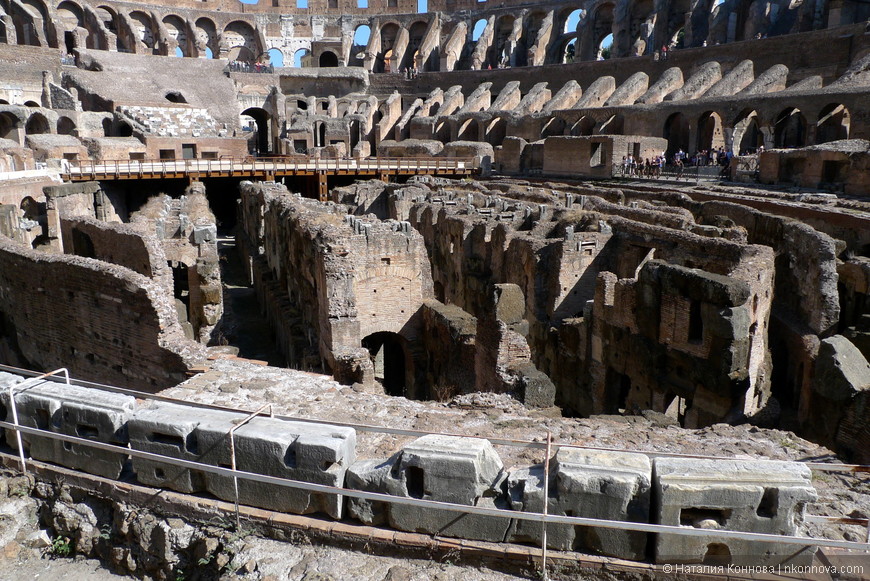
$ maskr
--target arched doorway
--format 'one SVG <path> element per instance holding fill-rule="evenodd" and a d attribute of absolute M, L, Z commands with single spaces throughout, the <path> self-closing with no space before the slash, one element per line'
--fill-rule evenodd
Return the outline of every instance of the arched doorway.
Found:
<path fill-rule="evenodd" d="M 2 112 L 0 115 L 0 138 L 7 139 L 17 142 L 19 142 L 19 138 L 17 130 L 19 126 L 19 121 L 17 117 L 8 112 Z"/>
<path fill-rule="evenodd" d="M 40 113 L 34 113 L 28 120 L 25 127 L 25 132 L 27 135 L 42 134 L 50 133 L 50 125 L 46 117 Z"/>
<path fill-rule="evenodd" d="M 763 145 L 763 135 L 759 127 L 757 116 L 757 112 L 753 110 L 749 110 L 741 113 L 734 126 L 733 141 L 732 152 L 736 154 L 755 153 L 759 147 Z"/>
<path fill-rule="evenodd" d="M 587 116 L 584 116 L 575 123 L 571 128 L 570 134 L 573 136 L 590 136 L 594 134 L 595 121 L 591 118 Z"/>
<path fill-rule="evenodd" d="M 283 53 L 280 49 L 276 48 L 272 48 L 267 52 L 269 59 L 269 63 L 272 67 L 276 68 L 280 68 L 284 67 L 284 57 Z"/>
<path fill-rule="evenodd" d="M 506 120 L 500 117 L 496 117 L 490 121 L 486 127 L 486 141 L 494 146 L 494 147 L 502 144 L 506 136 L 507 124 Z"/>
<path fill-rule="evenodd" d="M 457 135 L 457 139 L 463 141 L 479 141 L 479 123 L 474 119 L 468 119 L 461 125 Z"/>
<path fill-rule="evenodd" d="M 268 113 L 261 108 L 256 107 L 252 107 L 242 112 L 242 116 L 251 119 L 246 123 L 243 121 L 242 125 L 255 129 L 249 143 L 249 150 L 253 153 L 260 155 L 268 154 L 271 150 L 270 125 L 270 118 Z"/>
<path fill-rule="evenodd" d="M 684 114 L 680 113 L 673 113 L 666 121 L 664 127 L 663 136 L 668 142 L 668 146 L 666 154 L 668 158 L 672 157 L 675 153 L 681 150 L 687 153 L 690 147 L 689 142 L 689 125 L 688 120 Z"/>
<path fill-rule="evenodd" d="M 69 118 L 64 116 L 59 118 L 57 124 L 57 133 L 61 135 L 73 135 L 76 131 L 76 127 L 74 122 Z"/>
<path fill-rule="evenodd" d="M 821 110 L 817 124 L 815 143 L 819 144 L 839 140 L 848 139 L 850 127 L 850 115 L 848 109 L 841 104 L 834 103 L 828 105 Z"/>
<path fill-rule="evenodd" d="M 777 148 L 796 148 L 806 146 L 807 123 L 805 118 L 798 108 L 787 108 L 781 112 L 776 121 L 774 129 L 774 146 Z"/>
<path fill-rule="evenodd" d="M 324 68 L 333 68 L 339 66 L 338 57 L 334 52 L 329 51 L 325 51 L 320 55 L 319 62 L 319 67 Z"/>
<path fill-rule="evenodd" d="M 565 123 L 564 119 L 557 117 L 552 117 L 547 121 L 542 129 L 541 136 L 543 138 L 563 135 L 565 131 Z"/>
<path fill-rule="evenodd" d="M 721 118 L 716 112 L 711 111 L 703 114 L 699 120 L 698 125 L 698 140 L 697 147 L 698 151 L 719 149 L 720 147 L 724 147 L 724 137 Z"/>
<path fill-rule="evenodd" d="M 598 132 L 599 134 L 616 135 L 622 135 L 624 132 L 624 117 L 621 115 L 613 115 L 603 123 Z"/>
<path fill-rule="evenodd" d="M 362 346 L 369 351 L 375 370 L 375 379 L 382 384 L 386 393 L 393 396 L 406 396 L 408 372 L 410 368 L 406 351 L 406 340 L 396 333 L 388 332 L 376 332 L 362 339 Z"/>
<path fill-rule="evenodd" d="M 306 49 L 298 49 L 294 54 L 294 66 L 297 68 L 303 68 L 310 67 L 311 65 L 312 56 L 310 50 Z"/>

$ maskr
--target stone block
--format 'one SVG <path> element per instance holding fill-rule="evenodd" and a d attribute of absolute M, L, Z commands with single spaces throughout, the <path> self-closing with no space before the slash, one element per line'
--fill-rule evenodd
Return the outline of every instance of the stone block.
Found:
<path fill-rule="evenodd" d="M 167 403 L 154 402 L 150 407 L 139 409 L 135 412 L 128 423 L 128 432 L 131 448 L 190 461 L 201 461 L 202 456 L 206 455 L 200 445 L 196 429 L 202 423 L 223 423 L 228 431 L 232 425 L 228 416 L 240 418 L 239 414 L 190 407 Z M 169 488 L 184 493 L 199 492 L 205 490 L 206 483 L 203 472 L 161 462 L 133 457 L 133 466 L 139 481 L 146 485 Z M 217 452 L 210 451 L 211 456 Z"/>
<path fill-rule="evenodd" d="M 566 447 L 556 453 L 556 474 L 555 483 L 561 511 L 581 517 L 634 522 L 649 523 L 652 466 L 648 456 L 640 454 L 586 450 Z M 586 527 L 577 527 L 574 548 L 626 559 L 643 560 L 646 555 L 647 534 L 642 532 Z"/>
<path fill-rule="evenodd" d="M 652 466 L 648 456 L 641 454 L 562 448 L 556 454 L 551 465 L 548 513 L 557 515 L 643 523 L 649 522 Z M 615 529 L 551 524 L 548 527 L 548 546 L 555 549 L 589 552 L 633 560 L 646 559 L 647 533 Z M 508 485 L 514 509 L 535 512 L 543 511 L 543 467 L 538 466 L 511 473 Z M 538 523 L 518 520 L 510 535 L 514 541 L 540 543 L 541 528 Z"/>
<path fill-rule="evenodd" d="M 233 435 L 237 470 L 329 486 L 343 486 L 347 469 L 355 461 L 356 432 L 352 428 L 290 421 L 259 416 L 236 430 Z M 268 509 L 299 514 L 324 512 L 335 518 L 342 518 L 343 496 L 309 492 L 295 488 L 239 479 L 238 485 L 240 503 Z M 225 466 L 231 465 L 229 442 L 224 425 L 199 425 L 196 431 L 203 448 L 212 451 L 202 459 L 207 463 Z M 233 478 L 214 474 L 206 474 L 207 490 L 219 498 L 235 500 Z"/>
<path fill-rule="evenodd" d="M 846 338 L 840 335 L 835 335 L 821 341 L 816 364 L 816 370 L 813 381 L 813 388 L 816 393 L 832 401 L 843 402 L 847 401 L 853 397 L 859 392 L 870 390 L 870 365 L 862 353 Z"/>
<path fill-rule="evenodd" d="M 347 483 L 350 488 L 379 492 L 399 496 L 468 505 L 508 509 L 502 492 L 504 477 L 502 462 L 487 440 L 447 436 L 427 435 L 414 441 L 404 448 L 401 453 L 382 463 L 368 461 L 355 464 L 348 473 Z M 351 514 L 364 522 L 376 524 L 386 521 L 393 528 L 407 531 L 498 542 L 503 541 L 511 522 L 509 518 L 487 517 L 443 510 L 352 500 L 349 506 Z"/>
<path fill-rule="evenodd" d="M 192 235 L 194 244 L 200 244 L 214 242 L 217 240 L 217 232 L 215 224 L 209 224 L 205 225 L 198 225 L 194 226 Z"/>
<path fill-rule="evenodd" d="M 133 411 L 135 399 L 129 396 L 50 381 L 41 381 L 28 385 L 14 395 L 19 422 L 23 425 L 125 447 L 127 443 L 126 424 Z M 41 437 L 22 434 L 22 438 L 32 457 L 39 460 L 51 462 L 108 478 L 118 478 L 128 454 L 100 450 L 87 446 Z M 7 391 L 1 397 L 7 411 L 8 422 L 12 420 Z M 9 441 L 14 441 L 14 433 L 8 433 Z"/>
<path fill-rule="evenodd" d="M 811 484 L 811 469 L 798 463 L 776 461 L 738 460 L 710 460 L 671 458 L 659 458 L 654 461 L 653 480 L 657 502 L 654 517 L 658 524 L 708 530 L 710 535 L 692 536 L 669 534 L 657 534 L 655 558 L 658 563 L 708 563 L 746 565 L 811 564 L 816 548 L 786 543 L 774 543 L 723 538 L 715 533 L 718 529 L 794 536 L 803 519 L 806 503 L 816 501 L 817 495 Z"/>

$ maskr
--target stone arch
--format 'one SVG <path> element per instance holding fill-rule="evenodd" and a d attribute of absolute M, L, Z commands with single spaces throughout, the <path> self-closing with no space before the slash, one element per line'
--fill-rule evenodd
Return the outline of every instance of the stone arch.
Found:
<path fill-rule="evenodd" d="M 198 56 L 208 58 L 219 58 L 220 54 L 220 45 L 216 25 L 211 19 L 203 17 L 196 20 L 194 32 L 195 36 L 195 45 L 197 50 Z"/>
<path fill-rule="evenodd" d="M 254 121 L 256 126 L 256 130 L 250 144 L 250 149 L 254 151 L 259 155 L 263 155 L 271 152 L 271 118 L 268 112 L 261 108 L 257 107 L 252 107 L 243 111 L 240 115 L 251 117 Z"/>
<path fill-rule="evenodd" d="M 7 111 L 4 112 L 0 112 L 0 138 L 14 141 L 20 145 L 18 129 L 21 127 L 21 120 L 13 114 Z"/>
<path fill-rule="evenodd" d="M 669 159 L 675 153 L 680 150 L 688 153 L 690 146 L 690 130 L 688 118 L 682 112 L 678 112 L 670 115 L 665 122 L 663 130 L 663 136 L 668 142 L 666 154 Z"/>
<path fill-rule="evenodd" d="M 570 136 L 590 136 L 594 134 L 595 120 L 588 116 L 583 116 L 573 124 L 570 130 Z"/>
<path fill-rule="evenodd" d="M 20 45 L 44 46 L 53 46 L 48 34 L 47 25 L 50 21 L 47 6 L 39 0 L 20 0 L 18 7 L 13 5 L 9 8 L 21 8 L 13 10 L 12 20 L 16 30 L 16 36 Z"/>
<path fill-rule="evenodd" d="M 557 52 L 557 63 L 562 64 L 573 63 L 578 57 L 579 45 L 576 37 L 571 37 L 563 40 Z"/>
<path fill-rule="evenodd" d="M 630 56 L 639 56 L 651 53 L 653 49 L 651 45 L 652 41 L 654 23 L 656 14 L 653 0 L 634 0 L 631 5 L 629 16 L 628 45 L 622 49 L 627 51 Z"/>
<path fill-rule="evenodd" d="M 326 146 L 326 124 L 322 121 L 318 121 L 314 123 L 312 128 L 313 136 L 313 147 L 322 147 Z"/>
<path fill-rule="evenodd" d="M 26 135 L 47 134 L 51 132 L 51 125 L 45 115 L 39 112 L 34 112 L 28 119 L 25 126 L 25 131 Z"/>
<path fill-rule="evenodd" d="M 470 29 L 470 36 L 472 42 L 477 42 L 480 38 L 485 30 L 487 23 L 487 19 L 481 18 L 475 22 L 473 27 Z"/>
<path fill-rule="evenodd" d="M 339 66 L 339 59 L 335 52 L 329 50 L 325 50 L 320 55 L 318 64 L 320 68 L 334 68 Z"/>
<path fill-rule="evenodd" d="M 79 5 L 69 0 L 65 0 L 58 5 L 56 12 L 57 18 L 54 20 L 59 24 L 58 29 L 58 33 L 63 35 L 64 48 L 68 53 L 78 48 L 78 39 L 75 31 L 79 28 L 84 28 L 84 18 L 82 9 Z"/>
<path fill-rule="evenodd" d="M 64 135 L 75 135 L 77 130 L 76 124 L 68 117 L 64 116 L 58 117 L 57 126 L 57 134 Z"/>
<path fill-rule="evenodd" d="M 496 21 L 492 49 L 491 48 L 490 62 L 493 67 L 500 65 L 518 65 L 517 58 L 519 52 L 515 42 L 510 42 L 509 40 L 515 26 L 516 17 L 511 14 L 505 14 Z"/>
<path fill-rule="evenodd" d="M 354 33 L 350 55 L 348 61 L 348 66 L 363 66 L 365 63 L 365 52 L 371 37 L 371 27 L 367 24 L 360 24 L 354 29 Z"/>
<path fill-rule="evenodd" d="M 524 66 L 528 65 L 529 59 L 529 50 L 533 48 L 534 44 L 546 18 L 546 12 L 539 10 L 534 10 L 527 15 L 523 24 L 523 33 L 518 42 L 515 51 L 515 62 L 516 66 Z"/>
<path fill-rule="evenodd" d="M 687 15 L 691 13 L 691 0 L 671 0 L 667 14 L 666 38 L 665 42 L 668 44 L 669 48 L 682 48 L 686 45 L 685 32 L 685 27 L 687 19 Z"/>
<path fill-rule="evenodd" d="M 763 135 L 760 129 L 757 111 L 746 109 L 739 114 L 734 124 L 732 147 L 732 153 L 739 154 L 745 152 L 755 152 L 759 146 L 763 145 Z"/>
<path fill-rule="evenodd" d="M 150 16 L 144 12 L 138 11 L 133 11 L 129 16 L 134 29 L 133 31 L 137 41 L 142 43 L 148 49 L 156 54 L 157 46 L 153 32 L 153 24 Z"/>
<path fill-rule="evenodd" d="M 229 60 L 242 61 L 252 63 L 256 61 L 257 57 L 261 52 L 258 45 L 256 32 L 252 25 L 247 22 L 239 20 L 236 20 L 229 23 L 225 28 L 223 34 L 224 45 L 229 49 L 228 56 Z"/>
<path fill-rule="evenodd" d="M 471 118 L 462 122 L 457 132 L 457 140 L 464 141 L 480 141 L 480 130 L 478 120 Z"/>
<path fill-rule="evenodd" d="M 541 131 L 541 138 L 546 138 L 546 137 L 563 135 L 565 131 L 566 123 L 564 119 L 560 117 L 551 117 L 544 125 Z"/>
<path fill-rule="evenodd" d="M 450 124 L 446 118 L 441 117 L 436 120 L 434 131 L 434 138 L 439 141 L 446 144 L 450 141 Z"/>
<path fill-rule="evenodd" d="M 400 68 L 412 69 L 416 66 L 419 49 L 423 42 L 428 25 L 426 21 L 418 20 L 408 27 L 409 35 L 408 45 L 401 62 Z"/>
<path fill-rule="evenodd" d="M 505 138 L 507 130 L 507 121 L 501 117 L 494 117 L 486 124 L 485 141 L 489 143 L 495 147 L 502 144 Z"/>
<path fill-rule="evenodd" d="M 570 6 L 562 10 L 560 22 L 562 22 L 562 33 L 568 35 L 576 35 L 577 33 L 580 20 L 582 20 L 586 13 L 584 9 L 574 6 Z"/>
<path fill-rule="evenodd" d="M 697 124 L 698 130 L 697 147 L 697 151 L 718 149 L 725 146 L 723 127 L 721 116 L 714 111 L 709 111 L 702 114 Z"/>
<path fill-rule="evenodd" d="M 374 68 L 374 72 L 391 72 L 393 68 L 394 52 L 394 46 L 400 31 L 399 26 L 393 22 L 388 22 L 382 26 L 379 32 L 380 35 L 381 47 L 380 51 L 376 57 Z"/>
<path fill-rule="evenodd" d="M 270 65 L 275 68 L 280 68 L 284 67 L 284 54 L 282 50 L 276 47 L 274 47 L 269 49 L 266 53 L 268 57 Z"/>
<path fill-rule="evenodd" d="M 815 143 L 818 144 L 839 140 L 848 139 L 850 130 L 850 114 L 848 110 L 844 105 L 837 103 L 831 103 L 823 108 L 820 112 L 816 129 Z"/>
<path fill-rule="evenodd" d="M 88 38 L 88 48 L 95 48 L 108 50 L 110 47 L 109 41 L 113 42 L 116 50 L 124 52 L 129 52 L 129 47 L 124 44 L 124 35 L 119 33 L 119 18 L 116 10 L 111 7 L 104 5 L 100 5 L 94 9 L 93 15 L 94 19 L 100 23 L 105 30 L 110 36 L 105 36 L 99 26 L 95 26 Z M 98 46 L 99 42 L 103 45 Z M 112 36 L 114 36 L 114 40 L 112 41 Z"/>
<path fill-rule="evenodd" d="M 166 29 L 168 37 L 172 42 L 169 43 L 168 51 L 170 55 L 174 53 L 179 56 L 188 57 L 192 56 L 191 52 L 191 48 L 188 41 L 185 22 L 177 15 L 170 14 L 164 17 L 162 21 Z M 175 46 L 172 46 L 173 42 Z"/>
<path fill-rule="evenodd" d="M 806 119 L 800 110 L 794 107 L 788 107 L 781 112 L 777 117 L 774 127 L 774 147 L 779 148 L 791 148 L 804 147 L 807 143 L 807 123 Z"/>
<path fill-rule="evenodd" d="M 312 66 L 312 58 L 311 51 L 306 48 L 302 48 L 297 50 L 294 54 L 294 67 L 301 68 L 306 68 Z"/>
<path fill-rule="evenodd" d="M 599 58 L 603 56 L 606 38 L 613 38 L 614 13 L 615 5 L 611 2 L 606 2 L 599 5 L 595 10 L 593 17 L 593 25 L 591 38 L 595 53 L 595 58 Z"/>
<path fill-rule="evenodd" d="M 624 117 L 620 114 L 614 114 L 609 117 L 601 126 L 598 131 L 598 134 L 621 135 L 624 133 Z"/>

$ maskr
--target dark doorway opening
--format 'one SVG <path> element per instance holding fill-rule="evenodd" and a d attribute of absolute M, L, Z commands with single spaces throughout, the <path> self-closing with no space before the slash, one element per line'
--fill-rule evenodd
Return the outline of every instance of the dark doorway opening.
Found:
<path fill-rule="evenodd" d="M 390 332 L 379 332 L 370 335 L 363 339 L 362 346 L 369 350 L 375 369 L 375 377 L 383 386 L 386 393 L 393 396 L 406 396 L 406 360 L 404 340 L 400 335 Z"/>

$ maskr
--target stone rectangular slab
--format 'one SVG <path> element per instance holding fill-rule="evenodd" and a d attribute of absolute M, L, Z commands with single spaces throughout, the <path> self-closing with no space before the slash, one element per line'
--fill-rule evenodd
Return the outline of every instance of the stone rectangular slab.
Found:
<path fill-rule="evenodd" d="M 708 562 L 742 564 L 811 564 L 816 548 L 784 543 L 772 543 L 722 538 L 715 533 L 718 529 L 795 536 L 804 517 L 806 503 L 816 501 L 817 495 L 811 484 L 811 471 L 807 466 L 794 462 L 749 460 L 716 460 L 669 458 L 657 458 L 654 463 L 654 486 L 658 504 L 654 513 L 659 524 L 709 530 L 710 535 L 699 537 L 669 534 L 657 534 L 655 556 L 657 562 L 690 563 Z"/>
<path fill-rule="evenodd" d="M 16 413 L 22 425 L 126 447 L 127 443 L 126 424 L 134 409 L 135 399 L 130 396 L 57 382 L 40 380 L 15 390 Z M 108 478 L 118 478 L 128 457 L 127 454 L 100 450 L 86 446 L 42 437 L 22 434 L 22 438 L 33 459 L 51 462 Z M 6 409 L 7 421 L 13 421 L 7 392 L 0 394 L 0 400 Z M 15 441 L 14 433 L 9 429 L 9 441 Z"/>
<path fill-rule="evenodd" d="M 237 470 L 294 480 L 333 486 L 343 486 L 347 469 L 355 460 L 356 432 L 351 428 L 262 417 L 257 417 L 237 429 L 233 435 Z M 300 514 L 324 512 L 335 518 L 342 518 L 343 497 L 339 495 L 314 493 L 294 488 L 238 479 L 239 502 L 279 511 Z M 196 429 L 203 447 L 222 450 L 220 456 L 213 455 L 204 460 L 210 463 L 229 466 L 231 461 L 226 433 L 216 426 L 201 426 Z M 235 500 L 234 478 L 213 474 L 206 474 L 207 490 L 219 498 L 227 500 Z"/>

